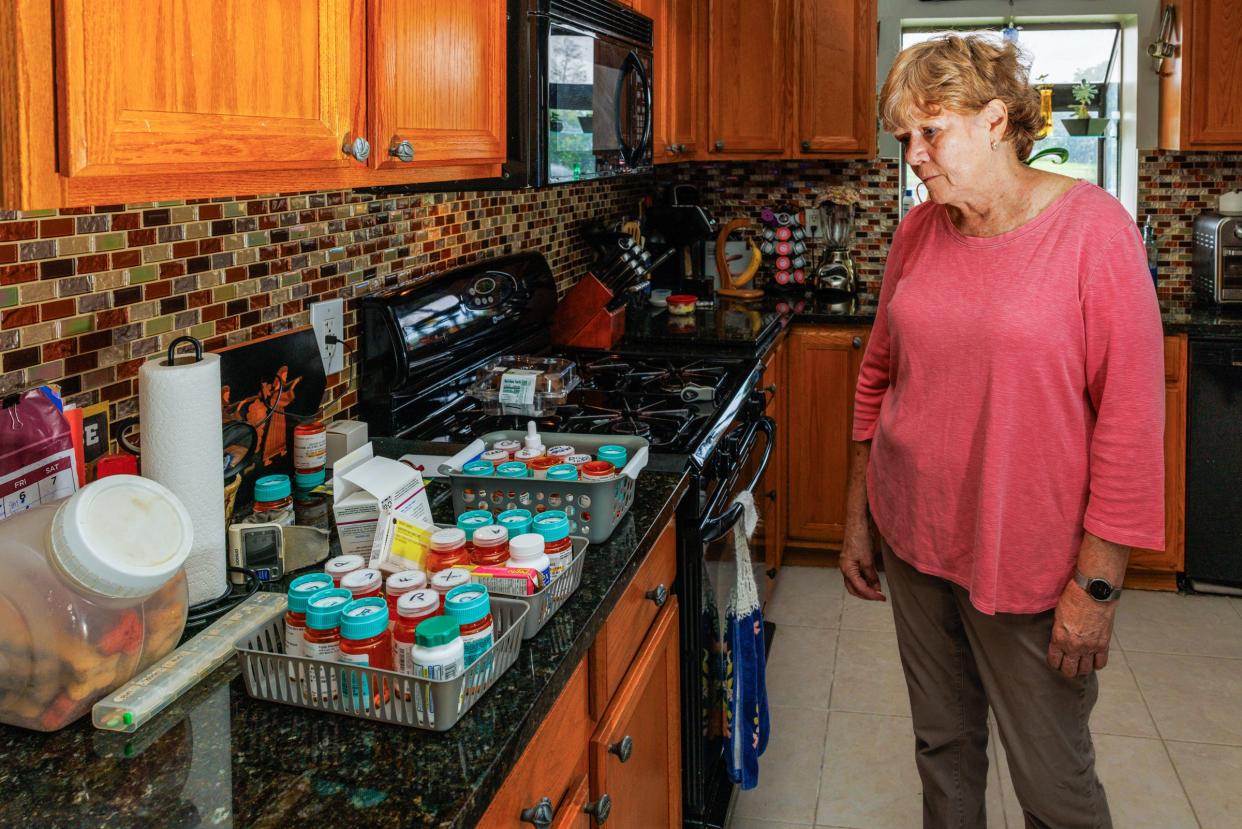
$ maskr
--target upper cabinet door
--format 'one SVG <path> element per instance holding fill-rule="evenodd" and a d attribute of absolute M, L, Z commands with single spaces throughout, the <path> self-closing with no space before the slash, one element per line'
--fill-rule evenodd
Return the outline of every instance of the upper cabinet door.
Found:
<path fill-rule="evenodd" d="M 1210 2 L 1182 3 L 1182 12 L 1194 11 L 1183 30 L 1185 54 L 1189 57 L 1189 77 L 1182 77 L 1189 93 L 1188 123 L 1183 131 L 1185 148 L 1200 147 L 1204 148 L 1239 149 L 1242 145 L 1242 44 L 1242 0 L 1210 0 Z"/>
<path fill-rule="evenodd" d="M 804 157 L 824 154 L 870 156 L 876 152 L 876 0 L 798 0 L 799 12 L 795 18 L 801 70 L 795 84 L 795 109 L 797 116 L 792 146 L 795 153 Z"/>
<path fill-rule="evenodd" d="M 355 107 L 361 106 L 354 84 L 361 78 L 362 19 L 353 0 L 60 0 L 56 8 L 59 112 L 59 173 L 72 178 L 155 176 L 176 181 L 176 176 L 257 171 L 345 168 L 359 163 L 341 151 L 347 137 L 356 126 Z M 141 191 L 130 177 L 129 199 Z"/>
<path fill-rule="evenodd" d="M 506 160 L 506 0 L 372 0 L 369 7 L 370 83 L 373 130 L 376 143 L 373 162 L 380 170 L 450 162 L 499 164 Z"/>
<path fill-rule="evenodd" d="M 791 56 L 787 44 L 792 0 L 711 0 L 709 18 L 709 107 L 706 158 L 757 155 L 782 155 L 785 150 L 789 119 L 787 96 Z"/>
<path fill-rule="evenodd" d="M 670 76 L 668 84 L 664 87 L 667 93 L 664 105 L 668 115 L 668 141 L 675 147 L 679 158 L 684 159 L 698 152 L 700 135 L 703 128 L 704 90 L 702 78 L 706 37 L 706 0 L 668 0 L 668 35 L 666 65 Z"/>

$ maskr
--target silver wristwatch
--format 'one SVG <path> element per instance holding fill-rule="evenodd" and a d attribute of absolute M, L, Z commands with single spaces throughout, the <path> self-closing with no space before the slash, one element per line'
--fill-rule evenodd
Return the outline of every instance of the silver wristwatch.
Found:
<path fill-rule="evenodd" d="M 1122 591 L 1121 587 L 1115 587 L 1109 580 L 1102 578 L 1090 578 L 1076 570 L 1074 577 L 1075 582 L 1093 599 L 1098 602 L 1109 602 L 1118 600 Z"/>

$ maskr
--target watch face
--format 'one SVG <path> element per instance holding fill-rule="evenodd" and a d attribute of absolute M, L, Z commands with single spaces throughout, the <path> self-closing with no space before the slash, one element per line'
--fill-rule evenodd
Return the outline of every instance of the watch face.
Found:
<path fill-rule="evenodd" d="M 1088 582 L 1088 593 L 1095 599 L 1099 601 L 1106 601 L 1111 597 L 1113 590 L 1112 585 L 1107 581 L 1103 579 L 1093 579 Z"/>

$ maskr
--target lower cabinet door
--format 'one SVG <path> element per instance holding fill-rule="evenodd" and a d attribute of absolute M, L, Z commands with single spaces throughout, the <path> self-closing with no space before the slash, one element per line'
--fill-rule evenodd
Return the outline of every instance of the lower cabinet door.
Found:
<path fill-rule="evenodd" d="M 590 795 L 589 778 L 588 774 L 583 774 L 579 781 L 573 785 L 560 806 L 556 810 L 555 817 L 550 829 L 590 829 L 591 823 L 591 816 L 584 810 L 588 804 Z"/>
<path fill-rule="evenodd" d="M 585 807 L 595 826 L 606 822 L 608 829 L 645 829 L 681 826 L 681 759 L 679 689 L 678 608 L 676 597 L 670 597 L 600 722 L 590 744 L 591 798 Z"/>

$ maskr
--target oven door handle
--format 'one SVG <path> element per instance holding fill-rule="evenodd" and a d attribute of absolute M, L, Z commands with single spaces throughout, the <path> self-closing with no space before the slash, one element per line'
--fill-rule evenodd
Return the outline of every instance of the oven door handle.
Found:
<path fill-rule="evenodd" d="M 705 545 L 713 543 L 731 531 L 742 516 L 742 504 L 732 503 L 722 514 L 706 519 L 701 526 L 700 533 L 701 542 Z M 763 416 L 756 423 L 756 432 L 762 432 L 765 437 L 765 447 L 756 472 L 746 488 L 746 492 L 753 493 L 765 473 L 769 463 L 774 446 L 776 423 L 770 416 Z M 740 454 L 739 460 L 747 455 L 750 447 Z"/>

